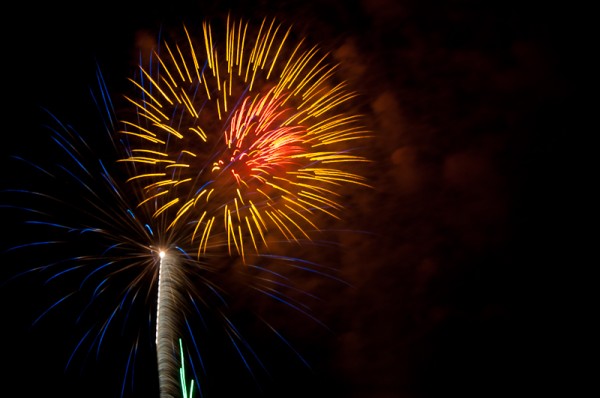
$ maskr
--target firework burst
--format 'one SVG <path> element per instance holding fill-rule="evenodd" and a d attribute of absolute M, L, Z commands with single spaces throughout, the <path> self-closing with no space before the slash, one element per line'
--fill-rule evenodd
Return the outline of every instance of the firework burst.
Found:
<path fill-rule="evenodd" d="M 120 132 L 130 139 L 131 153 L 124 161 L 137 166 L 130 180 L 142 181 L 144 198 L 138 206 L 153 205 L 153 218 L 167 212 L 171 221 L 167 230 L 190 221 L 196 225 L 190 239 L 195 244 L 198 256 L 206 254 L 207 247 L 219 247 L 214 236 L 225 236 L 228 252 L 239 254 L 244 260 L 249 247 L 255 254 L 268 249 L 268 234 L 279 240 L 298 242 L 311 239 L 310 231 L 318 231 L 321 216 L 337 218 L 343 209 L 341 189 L 347 185 L 367 185 L 363 177 L 351 171 L 351 164 L 366 162 L 364 157 L 352 153 L 359 141 L 371 136 L 361 123 L 361 115 L 348 113 L 348 104 L 357 95 L 347 89 L 345 81 L 336 81 L 336 67 L 328 63 L 328 54 L 321 53 L 317 47 L 306 47 L 303 41 L 290 43 L 290 32 L 272 20 L 264 19 L 256 34 L 251 34 L 248 22 L 228 20 L 222 36 L 214 35 L 212 25 L 205 23 L 202 30 L 203 41 L 196 42 L 186 28 L 181 41 L 164 41 L 141 66 L 138 80 L 132 80 L 136 96 L 126 97 L 136 110 L 135 114 L 122 119 L 124 129 Z"/>
<path fill-rule="evenodd" d="M 206 22 L 196 37 L 185 27 L 180 36 L 161 42 L 140 65 L 131 89 L 116 112 L 102 76 L 98 73 L 99 91 L 94 94 L 113 155 L 104 156 L 77 131 L 54 117 L 51 137 L 64 157 L 49 167 L 24 160 L 35 175 L 33 187 L 4 191 L 19 204 L 5 208 L 22 210 L 28 225 L 49 235 L 12 248 L 10 252 L 39 250 L 58 256 L 34 270 L 50 273 L 47 282 L 63 279 L 75 286 L 50 306 L 48 312 L 70 302 L 83 303 L 77 322 L 90 322 L 69 361 L 87 345 L 97 354 L 121 317 L 127 325 L 137 318 L 140 331 L 127 355 L 124 380 L 133 379 L 133 366 L 147 326 L 154 323 L 161 397 L 190 396 L 206 387 L 207 373 L 202 357 L 207 357 L 209 317 L 211 311 L 246 368 L 253 374 L 252 365 L 264 366 L 232 318 L 226 292 L 231 284 L 244 284 L 259 296 L 285 305 L 319 323 L 303 299 L 315 298 L 285 274 L 285 269 L 336 279 L 327 268 L 277 250 L 282 243 L 310 243 L 318 231 L 344 213 L 343 194 L 348 186 L 369 186 L 357 170 L 367 160 L 354 151 L 371 134 L 363 127 L 362 116 L 351 112 L 351 101 L 356 95 L 339 79 L 327 53 L 291 39 L 291 30 L 265 18 L 255 31 L 248 22 L 227 20 L 220 35 Z M 277 328 L 261 317 L 266 329 L 297 354 Z M 187 357 L 193 380 L 205 382 L 188 387 L 183 366 Z M 39 176 L 50 182 L 44 188 L 34 186 Z M 239 258 L 244 267 L 230 267 Z M 150 314 L 144 322 L 136 312 Z M 229 273 L 245 273 L 241 279 Z"/>

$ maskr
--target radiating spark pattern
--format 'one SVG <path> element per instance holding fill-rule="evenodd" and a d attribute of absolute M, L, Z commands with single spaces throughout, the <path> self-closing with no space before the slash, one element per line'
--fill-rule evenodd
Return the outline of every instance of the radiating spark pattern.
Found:
<path fill-rule="evenodd" d="M 182 41 L 164 41 L 140 67 L 131 94 L 124 97 L 128 107 L 117 110 L 118 120 L 102 76 L 98 71 L 99 89 L 93 96 L 103 118 L 103 128 L 115 153 L 106 155 L 75 130 L 54 117 L 51 138 L 58 147 L 58 163 L 46 167 L 25 160 L 35 176 L 24 180 L 26 188 L 2 192 L 15 197 L 16 207 L 25 214 L 28 226 L 42 230 L 41 235 L 28 234 L 29 243 L 14 247 L 10 251 L 38 249 L 59 258 L 35 269 L 53 274 L 46 281 L 76 281 L 73 290 L 62 295 L 38 319 L 72 302 L 82 307 L 77 321 L 91 324 L 77 344 L 68 363 L 88 345 L 98 356 L 106 339 L 149 307 L 156 310 L 137 325 L 155 322 L 160 397 L 202 395 L 201 379 L 208 380 L 203 355 L 212 354 L 206 325 L 219 324 L 247 371 L 255 378 L 255 366 L 265 367 L 232 317 L 227 286 L 241 286 L 259 298 L 281 304 L 323 326 L 304 299 L 317 299 L 288 276 L 293 272 L 339 280 L 326 267 L 278 252 L 274 243 L 310 241 L 324 218 L 338 219 L 343 211 L 344 187 L 351 185 L 369 185 L 353 168 L 368 160 L 355 152 L 371 134 L 363 125 L 362 116 L 351 111 L 354 94 L 338 77 L 328 55 L 300 41 L 293 44 L 289 30 L 266 18 L 255 32 L 247 22 L 228 19 L 220 36 L 208 22 L 202 25 L 198 41 L 185 27 Z M 138 333 L 127 358 L 121 395 L 125 397 L 127 380 L 131 377 L 144 333 Z M 178 371 L 176 336 L 185 336 L 193 381 L 188 388 L 182 340 L 178 342 L 181 360 Z M 267 329 L 306 365 L 305 361 L 275 326 L 261 318 Z M 241 274 L 228 275 L 228 255 L 240 258 L 247 266 L 234 269 Z M 38 189 L 39 177 L 47 178 L 49 190 Z M 118 164 L 106 160 L 118 155 Z M 121 179 L 124 165 L 128 176 Z M 206 314 L 213 311 L 215 320 Z"/>
<path fill-rule="evenodd" d="M 303 40 L 291 44 L 290 33 L 274 20 L 264 19 L 254 35 L 248 22 L 226 20 L 223 37 L 217 35 L 211 24 L 203 23 L 202 41 L 197 41 L 185 27 L 182 41 L 163 41 L 153 53 L 147 67 L 141 66 L 138 79 L 131 79 L 135 94 L 126 98 L 135 110 L 135 117 L 122 117 L 123 133 L 130 138 L 131 154 L 121 161 L 136 165 L 136 174 L 129 179 L 142 182 L 144 197 L 138 206 L 152 205 L 154 218 L 169 213 L 170 228 L 191 221 L 196 225 L 190 238 L 201 257 L 209 248 L 219 246 L 214 236 L 226 237 L 227 252 L 246 258 L 249 249 L 256 253 L 268 250 L 268 235 L 294 243 L 311 239 L 311 232 L 320 230 L 320 216 L 338 218 L 343 210 L 342 188 L 349 184 L 368 185 L 362 176 L 351 170 L 352 164 L 368 161 L 353 151 L 360 141 L 371 136 L 363 124 L 361 115 L 347 111 L 356 94 L 348 90 L 346 82 L 336 80 L 336 66 L 316 47 L 307 47 Z"/>

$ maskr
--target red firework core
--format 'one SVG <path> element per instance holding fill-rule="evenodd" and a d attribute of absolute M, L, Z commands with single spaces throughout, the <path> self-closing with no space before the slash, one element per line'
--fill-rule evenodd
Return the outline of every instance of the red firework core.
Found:
<path fill-rule="evenodd" d="M 231 174 L 239 186 L 245 184 L 251 180 L 256 179 L 263 181 L 273 175 L 277 175 L 288 170 L 298 169 L 302 167 L 302 163 L 297 156 L 302 154 L 309 150 L 305 144 L 306 128 L 299 125 L 294 125 L 290 116 L 294 114 L 294 108 L 284 107 L 285 97 L 277 97 L 270 92 L 261 98 L 257 96 L 253 99 L 249 96 L 244 99 L 239 107 L 233 114 L 228 128 L 224 133 L 224 139 L 226 147 L 219 160 L 213 163 L 212 172 Z"/>

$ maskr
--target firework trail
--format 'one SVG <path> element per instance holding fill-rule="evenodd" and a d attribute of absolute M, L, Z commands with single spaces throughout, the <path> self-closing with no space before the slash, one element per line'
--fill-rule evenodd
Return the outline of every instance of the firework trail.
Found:
<path fill-rule="evenodd" d="M 177 271 L 173 269 L 179 265 L 175 263 L 174 256 L 168 255 L 161 250 L 160 257 L 157 302 L 156 329 L 156 342 L 160 392 L 162 396 L 174 396 L 179 386 L 173 370 L 177 368 L 178 364 L 173 354 L 174 346 L 177 335 L 175 334 L 179 329 L 176 316 L 177 313 L 176 306 L 182 300 L 177 296 L 179 291 L 176 284 L 177 278 L 172 274 Z"/>
<path fill-rule="evenodd" d="M 95 312 L 94 325 L 86 332 L 74 351 L 87 343 L 99 350 L 119 314 L 132 314 L 155 303 L 155 338 L 161 398 L 193 395 L 193 383 L 188 392 L 183 369 L 184 357 L 201 356 L 190 317 L 202 315 L 198 307 L 221 308 L 226 300 L 218 282 L 221 271 L 215 260 L 221 253 L 240 260 L 240 268 L 263 272 L 253 289 L 312 318 L 308 309 L 278 289 L 295 289 L 289 278 L 273 270 L 277 262 L 312 274 L 329 275 L 315 264 L 278 254 L 281 245 L 309 243 L 329 221 L 342 217 L 344 191 L 353 185 L 368 186 L 359 169 L 366 160 L 355 151 L 370 134 L 351 104 L 355 95 L 339 77 L 326 52 L 293 38 L 293 34 L 273 20 L 264 19 L 256 29 L 243 20 L 233 21 L 228 17 L 219 35 L 214 25 L 205 21 L 199 33 L 186 29 L 159 43 L 147 59 L 142 59 L 130 92 L 123 97 L 124 106 L 114 107 L 101 75 L 97 100 L 113 150 L 126 154 L 111 164 L 98 158 L 93 148 L 73 129 L 57 120 L 52 137 L 69 160 L 53 170 L 31 165 L 57 185 L 56 194 L 30 190 L 15 190 L 10 194 L 32 196 L 35 204 L 19 207 L 35 218 L 28 223 L 65 238 L 41 240 L 14 249 L 72 246 L 76 235 L 78 254 L 38 268 L 43 271 L 61 267 L 48 281 L 75 274 L 82 280 L 79 288 L 57 301 L 51 309 L 87 291 L 89 304 L 83 311 Z M 227 315 L 219 310 L 227 335 L 249 371 L 249 356 L 257 357 Z M 132 374 L 140 336 L 128 356 L 125 378 Z M 190 365 L 195 380 L 205 369 L 201 360 Z M 77 219 L 55 220 L 62 213 L 75 214 Z M 101 299 L 117 302 L 112 306 L 92 305 Z M 121 285 L 110 282 L 118 275 L 129 282 Z M 188 338 L 186 355 L 179 337 L 185 334 Z M 267 327 L 289 346 L 281 334 L 267 323 Z M 257 262 L 262 259 L 271 262 L 269 269 Z M 122 165 L 129 177 L 121 183 Z M 107 314 L 104 322 L 98 320 L 101 313 Z M 70 189 L 67 196 L 59 187 Z M 89 245 L 78 245 L 80 239 Z"/>

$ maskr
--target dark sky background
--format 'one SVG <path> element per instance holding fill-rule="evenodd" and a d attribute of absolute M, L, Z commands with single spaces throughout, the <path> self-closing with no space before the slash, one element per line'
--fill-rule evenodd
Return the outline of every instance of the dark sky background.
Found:
<path fill-rule="evenodd" d="M 174 0 L 161 3 L 127 1 L 69 4 L 49 2 L 31 9 L 24 2 L 3 17 L 16 23 L 5 26 L 3 49 L 5 100 L 3 124 L 3 158 L 25 147 L 43 148 L 40 106 L 47 107 L 75 126 L 85 128 L 91 110 L 87 106 L 88 87 L 94 84 L 95 62 L 99 62 L 113 92 L 118 92 L 135 62 L 135 33 L 141 30 L 156 31 L 160 24 L 199 23 L 206 17 L 221 16 L 229 9 L 234 15 L 258 21 L 264 16 L 274 16 L 330 51 L 341 64 L 341 72 L 360 93 L 374 137 L 366 155 L 376 161 L 366 172 L 375 189 L 351 194 L 343 226 L 363 233 L 338 234 L 342 245 L 333 262 L 351 288 L 307 279 L 302 285 L 323 299 L 315 313 L 333 329 L 331 333 L 307 325 L 299 314 L 282 315 L 297 347 L 313 364 L 312 373 L 285 361 L 258 335 L 257 345 L 271 362 L 274 380 L 261 380 L 264 397 L 424 398 L 445 396 L 480 397 L 539 396 L 548 391 L 571 391 L 570 364 L 574 350 L 563 327 L 576 318 L 556 290 L 566 291 L 570 283 L 558 269 L 568 266 L 567 214 L 561 211 L 573 184 L 564 165 L 571 149 L 564 141 L 577 130 L 574 76 L 580 72 L 575 64 L 582 47 L 577 10 L 517 1 L 404 1 L 400 0 L 247 2 L 240 6 L 224 1 L 211 2 Z M 54 314 L 33 328 L 31 323 L 55 295 L 34 278 L 2 286 L 2 385 L 20 390 L 19 394 L 1 396 L 118 397 L 123 371 L 118 340 L 107 346 L 98 361 L 77 362 L 72 370 L 62 371 L 78 335 L 69 312 Z M 153 353 L 144 353 L 136 371 L 136 390 L 125 397 L 157 397 Z M 261 396 L 236 365 L 216 377 L 230 392 L 238 388 L 247 396 Z M 29 260 L 11 254 L 3 256 L 2 277 L 7 278 Z M 5 168 L 2 189 L 19 180 L 18 170 Z M 2 248 L 13 240 L 10 223 Z"/>

